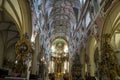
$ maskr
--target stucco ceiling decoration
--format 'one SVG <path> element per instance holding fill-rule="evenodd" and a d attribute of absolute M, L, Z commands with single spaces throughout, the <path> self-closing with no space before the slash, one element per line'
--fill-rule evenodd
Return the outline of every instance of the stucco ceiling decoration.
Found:
<path fill-rule="evenodd" d="M 67 35 L 68 31 L 68 27 L 69 28 L 72 26 L 71 23 L 74 23 L 75 25 L 76 21 L 75 14 L 74 13 L 73 6 L 74 0 L 72 4 L 71 0 L 51 0 L 51 3 L 50 0 L 48 6 L 49 4 L 49 9 L 48 13 L 49 11 L 48 20 L 49 23 L 48 23 L 51 28 L 54 28 L 52 33 L 55 35 L 58 34 L 56 35 L 61 34 Z"/>

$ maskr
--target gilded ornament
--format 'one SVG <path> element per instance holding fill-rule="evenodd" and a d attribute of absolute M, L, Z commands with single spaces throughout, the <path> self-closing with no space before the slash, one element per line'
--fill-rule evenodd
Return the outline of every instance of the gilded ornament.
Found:
<path fill-rule="evenodd" d="M 18 41 L 15 47 L 16 49 L 16 54 L 19 55 L 27 55 L 31 50 L 31 44 L 29 40 L 23 37 L 22 39 Z"/>

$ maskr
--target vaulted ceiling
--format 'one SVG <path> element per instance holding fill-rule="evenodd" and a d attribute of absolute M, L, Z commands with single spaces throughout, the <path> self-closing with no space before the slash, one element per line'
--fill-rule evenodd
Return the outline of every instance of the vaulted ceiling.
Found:
<path fill-rule="evenodd" d="M 70 28 L 74 26 L 76 26 L 76 21 L 77 23 L 78 17 L 80 15 L 78 15 L 80 11 L 80 1 L 78 0 L 48 0 L 46 4 L 46 9 L 48 17 L 48 22 L 47 22 L 49 26 L 49 27 L 53 29 L 52 34 L 52 36 L 58 36 L 56 37 L 61 36 L 68 36 L 70 32 L 69 29 Z"/>
<path fill-rule="evenodd" d="M 67 41 L 68 45 L 70 45 L 69 48 L 69 50 L 73 51 L 71 53 L 75 52 L 79 45 L 78 43 L 79 43 L 81 35 L 82 35 L 81 32 L 80 26 L 78 26 L 80 21 L 79 21 L 83 4 L 86 1 L 84 0 L 33 0 L 33 3 L 31 0 L 31 5 L 34 5 L 32 6 L 31 7 L 33 11 L 32 14 L 33 12 L 33 22 L 34 26 L 33 26 L 35 31 L 38 31 L 35 29 L 41 29 L 39 30 L 40 34 L 40 42 L 43 47 L 46 48 L 46 53 L 49 52 L 50 46 L 52 44 L 52 40 L 53 41 L 57 38 L 62 38 Z"/>
<path fill-rule="evenodd" d="M 77 37 L 74 35 L 77 35 L 77 33 L 75 29 L 79 29 L 78 27 L 80 26 L 77 26 L 79 21 L 78 21 L 80 17 L 81 12 L 81 8 L 82 6 L 80 0 L 47 0 L 46 2 L 46 6 L 47 24 L 48 26 L 51 31 L 50 33 L 51 33 L 50 37 L 48 37 L 52 40 L 51 41 L 55 39 L 56 38 L 62 37 L 63 38 L 66 40 L 67 40 L 68 44 L 70 45 L 69 50 L 74 51 L 70 53 L 72 53 L 76 51 L 75 49 L 76 49 L 75 47 L 77 42 L 75 42 Z M 78 34 L 80 34 L 79 32 Z M 78 37 L 80 37 L 79 35 Z"/>
<path fill-rule="evenodd" d="M 9 14 L 4 11 L 0 11 L 0 35 L 2 42 L 3 40 L 4 48 L 7 50 L 13 46 L 15 46 L 16 42 L 20 39 L 20 34 L 18 29 L 15 24 L 14 22 L 13 24 L 13 17 L 12 19 L 10 15 L 7 15 Z"/>
<path fill-rule="evenodd" d="M 5 13 L 10 16 L 13 22 L 14 22 L 20 33 L 20 35 L 26 33 L 26 32 L 30 34 L 31 35 L 32 28 L 31 30 L 32 26 L 32 23 L 31 25 L 32 20 L 31 19 L 31 12 L 30 7 L 28 1 L 29 0 L 0 0 L 0 16 L 3 15 Z M 4 18 L 4 16 L 3 16 L 1 17 L 0 17 L 0 21 L 4 21 L 4 19 L 10 19 L 8 18 Z"/>

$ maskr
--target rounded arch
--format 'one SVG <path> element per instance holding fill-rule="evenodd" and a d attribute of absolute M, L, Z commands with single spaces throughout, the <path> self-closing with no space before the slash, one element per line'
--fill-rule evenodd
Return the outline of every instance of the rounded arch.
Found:
<path fill-rule="evenodd" d="M 103 26 L 101 36 L 102 34 L 101 39 L 101 46 L 102 46 L 104 42 L 104 37 L 103 39 L 104 34 L 110 34 L 110 38 L 109 36 L 111 42 L 110 43 L 111 47 L 114 49 L 117 47 L 115 46 L 119 44 L 116 44 L 119 40 L 117 36 L 116 38 L 116 33 L 120 32 L 119 31 L 120 26 L 119 28 L 120 24 L 120 1 L 118 0 L 117 0 L 115 1 L 114 2 L 111 6 L 107 13 L 106 14 L 105 19 L 103 23 Z M 118 40 L 114 40 L 117 39 L 118 39 Z"/>
<path fill-rule="evenodd" d="M 111 6 L 107 13 L 106 14 L 105 18 L 103 23 L 102 34 L 108 34 L 106 33 L 110 34 L 114 34 L 113 33 L 116 29 L 116 28 L 120 26 L 120 20 L 119 22 L 120 16 L 120 1 L 118 0 L 116 0 Z"/>
<path fill-rule="evenodd" d="M 110 34 L 110 38 L 109 36 L 110 42 L 107 44 L 111 44 L 110 45 L 114 51 L 119 53 L 119 49 L 120 41 L 119 37 L 120 33 L 119 28 L 120 30 L 120 1 L 118 0 L 116 0 L 111 6 L 109 10 L 106 14 L 105 19 L 103 24 L 102 33 L 101 33 L 103 36 L 101 36 L 101 48 L 103 46 L 104 42 L 105 37 L 104 39 L 103 37 L 105 33 L 106 34 Z M 120 59 L 118 58 L 117 58 L 118 60 Z M 116 55 L 118 55 L 117 53 Z"/>
<path fill-rule="evenodd" d="M 111 5 L 105 15 L 106 15 L 103 23 L 102 33 L 100 34 L 102 35 L 101 38 L 101 43 L 100 41 L 101 45 L 100 44 L 102 51 L 103 51 L 105 52 L 101 52 L 101 61 L 104 62 L 105 62 L 103 56 L 109 52 L 109 55 L 112 55 L 110 54 L 114 53 L 115 57 L 115 60 L 116 58 L 119 59 L 114 61 L 117 62 L 118 62 L 117 65 L 118 65 L 119 61 L 120 59 L 115 56 L 119 56 L 120 56 L 119 54 L 117 54 L 119 55 L 115 54 L 115 47 L 116 39 L 119 39 L 116 41 L 120 41 L 119 37 L 114 36 L 117 34 L 115 34 L 117 29 L 120 28 L 119 25 L 120 27 L 120 1 L 118 0 L 114 0 L 116 1 L 113 1 L 112 5 Z M 110 47 L 105 49 L 106 50 L 110 48 L 114 51 L 112 52 L 110 52 L 108 50 L 108 52 L 104 51 L 103 47 L 104 49 L 104 45 L 109 45 Z M 109 71 L 109 67 L 105 67 L 108 69 Z M 111 57 L 111 56 L 108 58 L 110 59 Z M 109 74 L 104 74 L 107 75 Z M 118 43 L 117 45 L 119 45 Z"/>
<path fill-rule="evenodd" d="M 69 47 L 69 43 L 67 39 L 65 38 L 67 37 L 61 36 L 57 36 L 53 38 L 52 37 L 50 44 L 51 42 L 50 46 L 51 46 L 53 41 L 59 38 L 60 39 L 66 40 L 65 41 Z"/>
<path fill-rule="evenodd" d="M 65 50 L 66 51 L 66 49 L 67 49 L 67 52 L 68 52 L 68 44 L 67 41 L 64 39 L 63 38 L 60 38 L 59 37 L 55 39 L 51 42 L 51 48 L 52 50 L 55 50 L 53 49 L 53 45 L 56 48 L 56 51 L 58 48 L 59 50 Z M 65 48 L 67 48 L 65 49 Z"/>
<path fill-rule="evenodd" d="M 57 36 L 56 38 L 55 36 L 54 40 L 53 38 L 51 42 L 55 41 L 57 39 L 62 39 L 67 43 L 69 42 L 65 39 L 67 38 Z"/>
<path fill-rule="evenodd" d="M 119 29 L 120 31 L 120 1 L 118 0 L 117 0 L 115 1 L 114 2 L 111 6 L 109 10 L 106 14 L 105 19 L 103 25 L 102 31 L 102 35 L 106 34 L 110 34 L 110 43 L 109 43 L 113 50 L 117 52 L 117 50 L 119 54 L 119 48 L 120 44 L 119 46 L 120 41 L 119 37 L 120 33 Z M 100 38 L 102 39 L 101 42 L 101 47 L 104 43 L 104 39 L 103 41 L 104 38 Z"/>

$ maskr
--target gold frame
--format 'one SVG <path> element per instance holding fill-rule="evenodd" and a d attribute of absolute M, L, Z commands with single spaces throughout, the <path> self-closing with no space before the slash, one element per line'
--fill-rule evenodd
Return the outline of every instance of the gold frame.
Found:
<path fill-rule="evenodd" d="M 23 38 L 18 41 L 15 46 L 16 50 L 16 54 L 18 55 L 22 55 L 20 54 L 26 55 L 30 52 L 31 48 L 31 44 L 29 40 L 23 37 Z M 22 53 L 20 52 L 20 48 L 22 45 L 23 44 L 27 45 L 27 51 L 26 51 Z"/>

